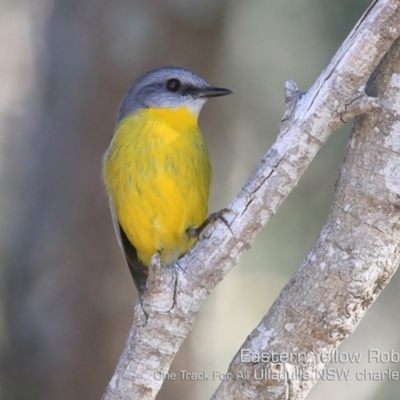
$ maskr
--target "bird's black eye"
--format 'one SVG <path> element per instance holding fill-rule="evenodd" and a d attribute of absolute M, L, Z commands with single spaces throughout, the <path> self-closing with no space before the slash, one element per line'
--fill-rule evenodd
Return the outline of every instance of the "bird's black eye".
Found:
<path fill-rule="evenodd" d="M 173 78 L 174 79 L 169 79 L 166 84 L 167 91 L 168 90 L 172 92 L 177 92 L 179 89 L 181 84 L 180 80 Z"/>

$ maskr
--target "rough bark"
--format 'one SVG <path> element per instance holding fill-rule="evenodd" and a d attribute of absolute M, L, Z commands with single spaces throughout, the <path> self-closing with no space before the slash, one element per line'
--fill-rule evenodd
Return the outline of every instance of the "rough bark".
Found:
<path fill-rule="evenodd" d="M 232 378 L 245 377 L 241 383 L 228 381 L 222 383 L 213 398 L 218 399 L 304 399 L 325 366 L 332 359 L 335 350 L 348 335 L 352 333 L 368 309 L 386 285 L 397 269 L 400 259 L 400 123 L 398 99 L 400 95 L 400 41 L 397 40 L 374 74 L 366 90 L 369 95 L 379 97 L 383 108 L 358 118 L 353 128 L 346 157 L 336 186 L 335 197 L 330 215 L 317 241 L 302 265 L 286 286 L 268 313 L 242 346 L 231 364 L 228 372 Z"/>
<path fill-rule="evenodd" d="M 246 185 L 228 207 L 225 222 L 219 221 L 189 253 L 171 268 L 161 267 L 154 257 L 146 293 L 136 305 L 133 325 L 126 346 L 103 399 L 154 399 L 162 383 L 159 377 L 165 375 L 182 342 L 194 325 L 196 314 L 205 298 L 237 262 L 241 254 L 250 247 L 255 237 L 294 187 L 315 155 L 331 133 L 350 118 L 380 108 L 377 97 L 369 97 L 363 92 L 368 80 L 382 58 L 400 34 L 400 2 L 393 0 L 381 0 L 373 2 L 312 88 L 303 96 L 292 82 L 286 86 L 287 106 L 281 129 L 276 141 Z M 342 170 L 331 215 L 316 244 L 299 270 L 284 289 L 265 318 L 249 337 L 241 349 L 248 349 L 250 356 L 276 354 L 278 359 L 243 362 L 238 352 L 229 369 L 233 378 L 222 382 L 213 399 L 267 398 L 271 399 L 304 398 L 317 379 L 304 373 L 322 370 L 328 356 L 351 332 L 392 275 L 398 262 L 398 195 L 395 136 L 386 125 L 385 129 L 376 126 L 372 133 L 376 138 L 356 128 L 351 139 L 346 163 Z M 378 122 L 378 115 L 392 122 L 391 106 L 384 103 L 383 109 L 368 116 Z M 262 370 L 275 372 L 271 379 L 254 380 L 254 371 Z M 247 372 L 242 379 L 235 379 L 238 373 Z M 368 119 L 359 119 L 358 126 L 362 126 Z M 296 355 L 305 353 L 306 358 L 299 360 Z M 373 91 L 369 95 L 381 94 Z"/>

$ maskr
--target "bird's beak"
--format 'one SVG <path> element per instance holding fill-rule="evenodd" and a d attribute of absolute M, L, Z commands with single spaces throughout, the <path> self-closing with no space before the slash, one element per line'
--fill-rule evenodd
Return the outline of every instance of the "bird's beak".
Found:
<path fill-rule="evenodd" d="M 204 98 L 217 97 L 232 94 L 232 91 L 228 89 L 223 88 L 211 87 L 207 87 L 202 89 L 198 88 L 197 87 L 194 91 L 193 89 L 192 96 L 195 98 Z"/>

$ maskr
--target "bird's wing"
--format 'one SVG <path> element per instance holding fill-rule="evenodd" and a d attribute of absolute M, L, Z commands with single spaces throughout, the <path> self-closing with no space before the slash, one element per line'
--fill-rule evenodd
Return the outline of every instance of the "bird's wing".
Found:
<path fill-rule="evenodd" d="M 116 215 L 115 210 L 112 199 L 110 197 L 110 206 L 112 217 L 113 224 L 114 228 L 117 238 L 119 244 L 123 252 L 129 269 L 137 289 L 140 294 L 143 290 L 147 279 L 148 273 L 148 268 L 140 262 L 138 258 L 136 249 L 129 240 L 125 232 L 121 226 Z"/>

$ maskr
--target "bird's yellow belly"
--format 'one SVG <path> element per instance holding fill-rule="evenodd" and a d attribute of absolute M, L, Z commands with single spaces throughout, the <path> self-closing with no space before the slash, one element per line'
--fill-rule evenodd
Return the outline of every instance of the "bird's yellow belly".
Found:
<path fill-rule="evenodd" d="M 199 226 L 206 219 L 211 172 L 208 152 L 198 127 L 186 114 L 187 110 L 162 110 L 148 109 L 140 112 L 138 116 L 130 117 L 122 121 L 117 128 L 111 145 L 104 162 L 104 175 L 107 190 L 112 198 L 117 218 L 126 235 L 137 251 L 139 259 L 146 265 L 158 250 L 161 254 L 161 260 L 167 264 L 174 262 L 192 246 L 195 240 L 188 236 L 186 229 Z"/>
<path fill-rule="evenodd" d="M 200 193 L 192 193 L 191 198 L 186 197 L 180 186 L 176 181 L 177 177 L 170 177 L 166 171 L 165 166 L 160 166 L 159 171 L 150 178 L 139 178 L 127 191 L 126 201 L 122 202 L 117 201 L 115 205 L 118 219 L 131 242 L 137 250 L 139 259 L 147 265 L 152 255 L 160 250 L 162 261 L 167 264 L 173 262 L 190 248 L 194 241 L 187 235 L 186 231 L 189 227 L 200 225 L 206 217 L 206 209 L 199 201 Z M 198 208 L 192 206 L 197 202 Z"/>

